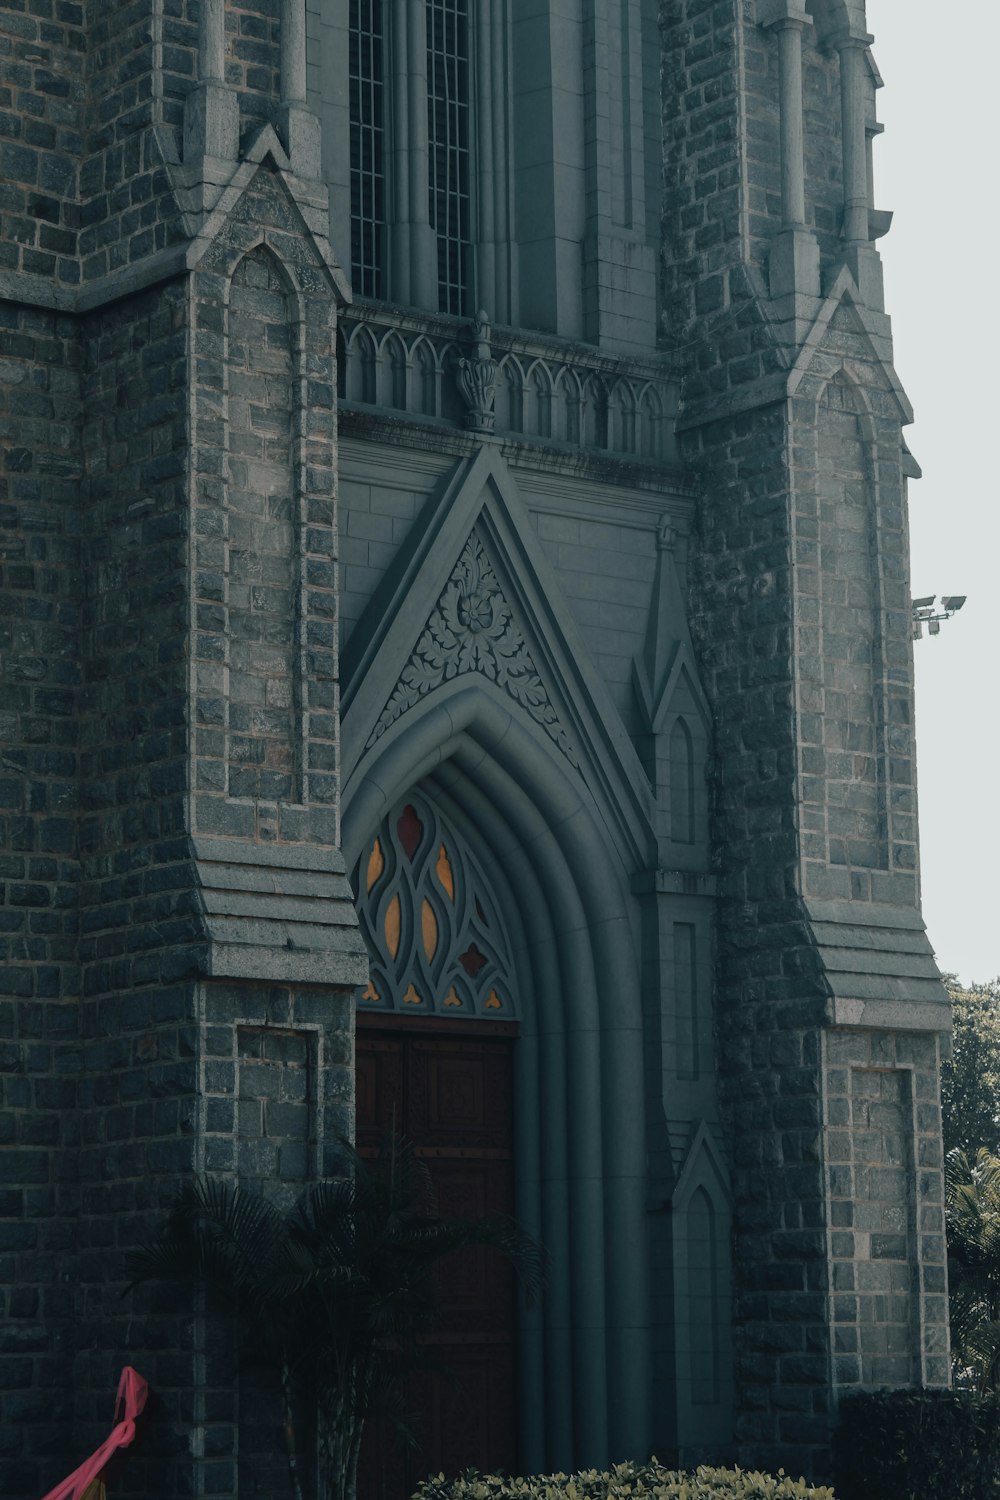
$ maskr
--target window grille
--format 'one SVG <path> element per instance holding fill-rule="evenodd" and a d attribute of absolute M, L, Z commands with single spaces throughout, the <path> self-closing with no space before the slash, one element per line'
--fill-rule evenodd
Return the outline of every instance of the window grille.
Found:
<path fill-rule="evenodd" d="M 361 1009 L 511 1020 L 515 1015 L 512 956 L 502 920 L 481 867 L 452 827 L 422 798 L 412 795 L 394 809 L 367 847 L 353 875 L 359 918 L 371 959 L 370 981 L 359 1002 Z"/>
<path fill-rule="evenodd" d="M 384 66 L 382 0 L 350 0 L 349 29 L 350 130 L 351 175 L 351 245 L 353 286 L 362 296 L 383 297 L 384 183 Z"/>
<path fill-rule="evenodd" d="M 469 138 L 469 41 L 468 0 L 427 0 L 427 41 L 429 167 L 429 217 L 437 236 L 438 256 L 439 307 L 442 312 L 461 315 L 469 311 L 466 305 L 470 233 Z"/>

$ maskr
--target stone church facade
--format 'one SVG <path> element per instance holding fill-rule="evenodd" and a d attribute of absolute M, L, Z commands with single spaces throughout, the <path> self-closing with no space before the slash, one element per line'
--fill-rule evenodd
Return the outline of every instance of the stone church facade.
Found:
<path fill-rule="evenodd" d="M 4 1312 L 0 1445 L 4 1494 L 40 1495 L 102 1437 L 122 1362 L 149 1378 L 156 1406 L 121 1484 L 146 1496 L 270 1494 L 238 1388 L 192 1311 L 153 1291 L 123 1298 L 122 1259 L 190 1173 L 219 1172 L 290 1192 L 335 1167 L 339 1136 L 377 1124 L 408 1067 L 440 1160 L 504 1161 L 511 1206 L 552 1250 L 553 1276 L 541 1306 L 519 1312 L 503 1391 L 517 1463 L 526 1469 L 709 1455 L 820 1472 L 839 1394 L 859 1387 L 949 1382 L 938 1073 L 949 1010 L 920 917 L 906 507 L 908 403 L 894 371 L 877 244 L 889 222 L 872 195 L 878 76 L 859 0 L 42 0 L 0 8 L 0 890 Z M 490 1134 L 503 1094 L 507 1136 Z"/>

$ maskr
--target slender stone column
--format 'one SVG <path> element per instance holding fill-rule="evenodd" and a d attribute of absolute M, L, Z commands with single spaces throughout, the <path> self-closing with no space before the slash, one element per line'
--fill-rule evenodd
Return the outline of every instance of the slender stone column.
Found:
<path fill-rule="evenodd" d="M 300 177 L 318 179 L 321 175 L 321 135 L 319 121 L 307 108 L 306 25 L 305 0 L 282 0 L 280 14 L 280 87 L 281 99 L 278 115 L 278 130 L 283 137 L 293 170 Z"/>
<path fill-rule="evenodd" d="M 864 52 L 872 38 L 866 36 L 841 36 L 837 44 L 840 62 L 844 198 L 844 237 L 848 244 L 868 244 L 868 184 L 863 83 Z"/>
<path fill-rule="evenodd" d="M 863 301 L 872 309 L 881 310 L 884 304 L 881 260 L 871 240 L 870 200 L 871 190 L 865 104 L 865 54 L 874 37 L 864 32 L 844 31 L 833 39 L 839 56 L 840 72 L 843 166 L 843 231 L 845 261 L 855 278 Z"/>
<path fill-rule="evenodd" d="M 282 103 L 304 105 L 306 101 L 306 24 L 304 0 L 282 0 L 281 19 L 280 82 Z"/>
<path fill-rule="evenodd" d="M 477 300 L 502 323 L 515 322 L 513 273 L 514 251 L 510 241 L 509 196 L 509 156 L 505 108 L 511 86 L 507 71 L 510 50 L 506 34 L 507 0 L 477 0 L 474 31 L 475 91 L 477 202 L 475 245 L 475 284 Z"/>
<path fill-rule="evenodd" d="M 199 42 L 199 82 L 224 82 L 225 33 L 225 0 L 202 0 Z"/>
<path fill-rule="evenodd" d="M 429 155 L 428 136 L 426 7 L 411 0 L 395 0 L 392 7 L 391 72 L 393 118 L 404 125 L 393 134 L 393 219 L 390 235 L 390 297 L 397 302 L 410 303 L 434 312 L 438 307 L 436 237 L 430 223 L 429 198 Z"/>
<path fill-rule="evenodd" d="M 420 306 L 436 312 L 438 305 L 437 239 L 430 221 L 429 192 L 428 88 L 427 57 L 426 5 L 411 3 L 408 36 L 408 70 L 409 76 L 408 123 L 410 206 L 413 229 L 411 237 L 411 283 L 414 300 Z"/>
<path fill-rule="evenodd" d="M 803 102 L 802 39 L 804 28 L 813 23 L 797 0 L 771 0 L 759 8 L 760 24 L 778 32 L 780 82 L 779 104 L 781 157 L 782 227 L 772 247 L 769 259 L 770 294 L 775 298 L 798 295 L 819 296 L 819 252 L 815 234 L 807 227 L 805 189 Z"/>
<path fill-rule="evenodd" d="M 494 39 L 492 33 L 490 0 L 479 0 L 476 11 L 475 44 L 478 178 L 477 226 L 475 268 L 476 295 L 479 302 L 488 306 L 503 323 L 509 321 L 507 310 L 498 309 L 496 295 L 496 224 L 495 175 L 497 166 L 494 137 L 493 90 L 493 63 Z"/>
<path fill-rule="evenodd" d="M 808 19 L 804 16 L 785 16 L 776 25 L 779 36 L 780 80 L 780 112 L 783 222 L 785 228 L 805 226 L 804 135 L 803 127 L 802 30 Z"/>
<path fill-rule="evenodd" d="M 198 84 L 185 98 L 183 132 L 184 162 L 192 162 L 205 157 L 234 160 L 238 154 L 239 131 L 239 99 L 225 84 L 225 0 L 202 0 L 197 65 Z"/>

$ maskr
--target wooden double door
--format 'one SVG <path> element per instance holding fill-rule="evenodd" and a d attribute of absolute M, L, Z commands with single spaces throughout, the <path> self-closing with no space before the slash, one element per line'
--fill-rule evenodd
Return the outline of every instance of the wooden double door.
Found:
<path fill-rule="evenodd" d="M 514 1214 L 512 1099 L 513 1027 L 482 1021 L 461 1029 L 448 1022 L 421 1021 L 411 1029 L 401 1029 L 395 1019 L 358 1014 L 356 1056 L 357 1143 L 362 1152 L 376 1149 L 383 1134 L 394 1127 L 411 1141 L 431 1171 L 441 1215 Z M 359 1500 L 405 1500 L 422 1477 L 442 1472 L 451 1477 L 467 1467 L 514 1470 L 516 1462 L 515 1391 L 515 1286 L 509 1264 L 496 1252 L 475 1247 L 444 1262 L 440 1283 L 441 1319 L 427 1342 L 443 1368 L 412 1378 L 407 1395 L 421 1447 L 402 1451 L 384 1423 L 374 1421 L 365 1440 L 359 1476 Z"/>

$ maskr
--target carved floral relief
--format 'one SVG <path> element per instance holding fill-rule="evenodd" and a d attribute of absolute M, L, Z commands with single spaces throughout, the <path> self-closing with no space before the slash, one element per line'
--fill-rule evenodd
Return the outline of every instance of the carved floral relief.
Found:
<path fill-rule="evenodd" d="M 575 768 L 579 763 L 544 686 L 479 537 L 473 532 L 467 540 L 448 582 L 365 746 L 369 749 L 404 712 L 439 685 L 466 673 L 479 673 L 498 686 L 541 726 Z"/>

